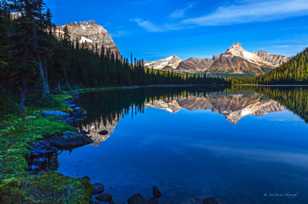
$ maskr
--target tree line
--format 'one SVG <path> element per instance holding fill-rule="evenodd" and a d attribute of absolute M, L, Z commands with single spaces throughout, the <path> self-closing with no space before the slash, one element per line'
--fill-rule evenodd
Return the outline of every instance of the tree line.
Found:
<path fill-rule="evenodd" d="M 281 84 L 297 84 L 299 85 L 304 84 L 308 84 L 308 48 L 306 48 L 306 49 L 298 54 L 289 61 L 278 68 L 264 75 L 259 76 L 255 77 L 241 78 L 236 78 L 232 79 L 232 83 L 235 84 L 264 84 L 268 85 Z"/>
<path fill-rule="evenodd" d="M 274 88 L 267 88 L 262 87 L 254 89 L 255 91 L 271 98 L 274 100 L 278 101 L 279 103 L 287 108 L 302 118 L 307 124 L 308 120 L 308 89 L 305 87 L 300 87 L 292 88 L 294 87 Z"/>
<path fill-rule="evenodd" d="M 308 48 L 305 49 L 305 50 L 294 57 L 288 62 L 284 64 L 280 67 L 267 74 L 263 76 L 257 77 L 257 81 L 261 83 L 267 84 L 272 83 L 272 84 L 287 83 L 307 84 L 308 82 Z"/>
<path fill-rule="evenodd" d="M 7 90 L 19 94 L 20 100 L 20 110 L 24 112 L 24 106 L 26 98 L 29 92 L 40 91 L 42 98 L 48 98 L 52 91 L 82 87 L 98 87 L 107 86 L 130 85 L 169 84 L 197 84 L 227 83 L 222 79 L 216 79 L 208 78 L 203 74 L 186 74 L 155 70 L 145 68 L 143 60 L 129 60 L 123 57 L 116 56 L 113 52 L 103 47 L 96 51 L 90 48 L 84 43 L 80 43 L 79 39 L 72 40 L 67 28 L 64 28 L 64 33 L 61 37 L 57 37 L 50 10 L 45 8 L 44 0 L 10 0 L 0 2 L 0 89 Z"/>

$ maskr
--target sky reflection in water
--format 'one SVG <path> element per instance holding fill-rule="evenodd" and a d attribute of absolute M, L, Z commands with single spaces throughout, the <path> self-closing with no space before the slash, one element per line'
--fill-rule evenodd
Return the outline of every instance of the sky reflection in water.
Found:
<path fill-rule="evenodd" d="M 198 197 L 215 196 L 220 198 L 226 203 L 308 203 L 308 126 L 302 118 L 273 99 L 254 93 L 239 92 L 235 93 L 215 92 L 202 96 L 177 96 L 173 98 L 147 101 L 141 108 L 125 106 L 127 110 L 119 114 L 104 124 L 102 117 L 108 113 L 98 108 L 99 104 L 92 104 L 96 101 L 101 101 L 101 107 L 107 107 L 106 96 L 88 95 L 81 98 L 80 102 L 85 108 L 90 106 L 94 109 L 89 111 L 89 119 L 80 125 L 91 132 L 96 143 L 76 149 L 71 152 L 63 152 L 59 157 L 59 171 L 66 175 L 78 177 L 89 176 L 92 181 L 104 183 L 107 189 L 119 203 L 125 202 L 128 197 L 137 191 L 148 197 L 151 197 L 151 187 L 155 185 L 159 186 L 164 194 L 164 201 L 171 200 L 175 203 L 184 203 L 192 198 Z M 104 136 L 97 134 L 102 130 L 108 130 L 109 134 Z M 286 196 L 287 192 L 295 195 L 290 197 Z"/>

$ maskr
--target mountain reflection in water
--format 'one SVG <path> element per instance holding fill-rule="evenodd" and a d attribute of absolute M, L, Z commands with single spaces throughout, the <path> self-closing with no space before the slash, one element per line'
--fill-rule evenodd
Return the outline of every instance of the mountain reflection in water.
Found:
<path fill-rule="evenodd" d="M 59 171 L 65 175 L 77 177 L 89 176 L 93 182 L 103 183 L 106 187 L 106 191 L 111 193 L 117 203 L 125 203 L 128 197 L 137 191 L 149 198 L 153 184 L 159 186 L 163 194 L 164 203 L 189 203 L 190 199 L 210 196 L 219 197 L 226 204 L 246 204 L 251 203 L 274 204 L 288 203 L 292 204 L 308 203 L 308 190 L 306 186 L 308 175 L 307 166 L 308 156 L 308 124 L 308 90 L 304 88 L 282 89 L 275 88 L 233 89 L 209 89 L 192 87 L 188 88 L 149 88 L 130 90 L 108 91 L 86 94 L 81 96 L 78 102 L 88 113 L 88 117 L 77 126 L 89 134 L 95 144 L 76 149 L 71 152 L 62 152 L 59 156 Z M 296 197 L 288 198 L 280 197 L 274 198 L 264 197 L 265 193 L 272 194 L 296 194 Z"/>
<path fill-rule="evenodd" d="M 284 107 L 277 102 L 271 99 L 263 97 L 259 94 L 254 93 L 246 94 L 230 94 L 212 93 L 203 97 L 199 97 L 191 96 L 169 100 L 157 100 L 150 103 L 146 104 L 147 106 L 157 108 L 163 109 L 170 112 L 176 112 L 184 108 L 191 111 L 198 110 L 210 110 L 224 115 L 228 120 L 234 124 L 238 123 L 243 117 L 250 115 L 264 115 L 268 113 L 275 112 L 283 111 Z"/>
<path fill-rule="evenodd" d="M 94 143 L 98 144 L 107 140 L 111 135 L 120 119 L 129 113 L 129 109 L 132 108 L 134 113 L 143 112 L 146 107 L 150 107 L 160 109 L 174 113 L 184 109 L 191 111 L 200 110 L 207 110 L 221 114 L 225 116 L 227 120 L 236 125 L 240 120 L 249 115 L 258 116 L 262 116 L 274 112 L 279 112 L 285 110 L 285 106 L 265 95 L 251 90 L 242 92 L 237 90 L 219 90 L 221 91 L 202 89 L 183 89 L 185 88 L 172 89 L 164 88 L 167 90 L 158 91 L 154 89 L 148 90 L 132 90 L 111 92 L 104 92 L 87 94 L 78 101 L 88 111 L 88 118 L 83 121 L 79 124 L 79 128 L 89 134 Z M 299 91 L 295 89 L 295 93 Z M 302 93 L 302 89 L 299 93 Z"/>

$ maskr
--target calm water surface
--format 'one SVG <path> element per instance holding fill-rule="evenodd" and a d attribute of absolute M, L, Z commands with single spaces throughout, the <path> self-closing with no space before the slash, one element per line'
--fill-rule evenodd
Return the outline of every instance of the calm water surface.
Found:
<path fill-rule="evenodd" d="M 59 171 L 66 175 L 76 177 L 89 176 L 92 182 L 102 182 L 106 187 L 106 191 L 112 194 L 115 199 L 116 203 L 124 203 L 134 192 L 139 192 L 147 197 L 151 197 L 151 189 L 153 185 L 159 186 L 163 194 L 163 201 L 174 203 L 186 203 L 193 198 L 213 196 L 220 198 L 226 204 L 273 203 L 308 204 L 308 126 L 306 122 L 308 109 L 308 93 L 305 89 L 273 90 L 268 89 L 253 91 L 226 90 L 180 89 L 160 89 L 159 88 L 102 92 L 80 96 L 79 103 L 88 111 L 89 117 L 78 126 L 88 132 L 95 143 L 59 155 Z"/>

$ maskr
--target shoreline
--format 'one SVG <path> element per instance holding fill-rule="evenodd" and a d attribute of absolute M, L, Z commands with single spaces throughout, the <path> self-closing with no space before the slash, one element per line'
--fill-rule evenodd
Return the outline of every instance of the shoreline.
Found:
<path fill-rule="evenodd" d="M 96 92 L 103 91 L 127 90 L 141 89 L 144 88 L 185 88 L 185 87 L 189 88 L 193 87 L 212 88 L 229 88 L 234 86 L 261 87 L 308 87 L 308 83 L 307 85 L 297 85 L 289 84 L 275 85 L 255 84 L 234 84 L 230 85 L 224 84 L 214 84 L 210 85 L 202 84 L 179 84 L 181 85 L 173 84 L 157 84 L 152 85 L 141 85 L 121 86 L 102 87 L 98 88 L 79 88 L 70 90 L 66 90 L 61 93 L 73 95 L 77 93 L 78 94 L 83 94 Z"/>
<path fill-rule="evenodd" d="M 278 85 L 272 84 L 274 85 L 258 84 L 232 84 L 232 86 L 243 86 L 258 87 L 308 87 L 308 85 L 292 84 L 284 84 Z"/>
<path fill-rule="evenodd" d="M 174 84 L 157 84 L 152 85 L 141 85 L 121 86 L 113 86 L 109 87 L 91 88 L 78 88 L 76 89 L 63 91 L 63 93 L 68 94 L 72 94 L 81 93 L 79 94 L 95 92 L 100 91 L 105 91 L 124 90 L 131 90 L 145 88 L 183 88 L 188 87 L 186 88 L 195 87 L 213 88 L 220 87 L 227 87 L 230 85 L 222 84 L 213 84 L 209 85 L 203 84 L 178 84 L 180 85 Z"/>
<path fill-rule="evenodd" d="M 80 107 L 75 104 L 74 97 L 74 93 L 82 94 L 87 93 L 101 91 L 126 90 L 145 88 L 152 88 L 201 87 L 198 84 L 191 84 L 189 85 L 157 85 L 135 86 L 128 86 L 108 87 L 94 88 L 78 89 L 62 92 L 63 94 L 52 95 L 53 100 L 57 100 L 57 105 L 50 107 L 46 106 L 36 107 L 35 111 L 27 111 L 26 115 L 22 116 L 18 115 L 13 115 L 17 122 L 13 121 L 14 128 L 18 128 L 18 126 L 26 126 L 30 123 L 24 123 L 24 121 L 29 121 L 33 127 L 26 129 L 20 129 L 24 132 L 17 133 L 21 135 L 14 135 L 15 131 L 8 130 L 13 140 L 16 139 L 16 144 L 13 150 L 0 149 L 0 151 L 4 151 L 4 158 L 13 158 L 13 160 L 3 164 L 3 169 L 0 164 L 0 170 L 5 170 L 2 172 L 10 172 L 8 173 L 3 173 L 0 182 L 0 194 L 4 195 L 4 199 L 7 199 L 6 195 L 10 195 L 16 191 L 25 193 L 28 197 L 27 193 L 30 189 L 22 189 L 21 184 L 24 183 L 29 183 L 30 187 L 34 182 L 38 189 L 49 189 L 45 191 L 50 191 L 49 186 L 53 184 L 52 188 L 56 191 L 59 189 L 63 190 L 69 185 L 75 186 L 74 189 L 78 194 L 71 195 L 72 203 L 75 199 L 79 199 L 83 200 L 82 204 L 90 201 L 93 196 L 93 189 L 95 188 L 95 184 L 91 184 L 89 178 L 76 178 L 63 176 L 62 174 L 52 170 L 37 174 L 33 174 L 27 160 L 27 156 L 31 155 L 32 148 L 34 144 L 41 145 L 43 140 L 49 143 L 55 143 L 52 137 L 56 136 L 58 141 L 64 138 L 58 135 L 71 137 L 68 131 L 78 131 L 76 127 L 71 126 L 64 121 L 58 121 L 53 118 L 45 117 L 42 115 L 44 111 L 51 110 L 63 112 L 69 114 L 74 118 L 74 110 L 80 110 Z M 308 87 L 308 85 L 302 86 L 304 85 L 285 85 L 282 87 Z M 204 85 L 202 87 L 209 88 L 214 87 L 218 88 L 227 86 L 221 85 L 214 86 Z M 9 197 L 13 204 L 16 194 Z M 55 151 L 53 149 L 50 153 L 51 157 L 54 155 Z M 42 161 L 40 157 L 34 161 L 37 162 L 41 162 Z M 268 87 L 271 85 L 258 85 L 261 87 Z M 256 86 L 252 84 L 246 84 L 243 86 Z M 31 136 L 32 132 L 35 132 L 36 136 Z M 20 150 L 20 146 L 24 147 L 24 149 Z M 2 138 L 6 140 L 6 135 Z M 77 134 L 76 139 L 80 139 Z M 67 102 L 71 101 L 69 105 Z M 74 140 L 74 137 L 70 138 Z M 40 199 L 46 199 L 41 197 Z"/>
<path fill-rule="evenodd" d="M 20 135 L 16 134 L 13 139 L 16 140 L 16 150 L 21 146 L 25 147 L 21 154 L 17 154 L 9 149 L 6 153 L 4 149 L 0 149 L 0 156 L 8 157 L 13 157 L 14 161 L 8 162 L 0 166 L 0 203 L 21 203 L 25 202 L 34 203 L 41 201 L 37 203 L 62 203 L 73 204 L 77 203 L 81 204 L 98 203 L 114 203 L 111 194 L 105 192 L 103 183 L 92 183 L 89 177 L 76 178 L 65 176 L 57 171 L 58 167 L 58 156 L 61 151 L 67 151 L 90 144 L 93 142 L 85 132 L 80 131 L 74 126 L 75 122 L 83 120 L 87 116 L 83 109 L 75 103 L 76 96 L 71 95 L 52 95 L 53 100 L 59 97 L 59 105 L 51 107 L 38 107 L 36 111 L 31 111 L 22 116 L 15 115 L 18 122 L 12 121 L 16 127 L 8 129 L 14 129 L 22 125 L 23 121 L 30 120 L 30 124 L 33 124 L 33 130 L 24 130 Z M 155 201 L 157 204 L 161 194 L 158 187 L 153 187 L 153 197 L 149 200 L 145 198 L 140 194 L 135 194 L 130 197 L 128 203 L 135 204 L 135 199 L 141 199 L 145 202 Z M 35 137 L 28 136 L 33 131 L 39 134 Z M 5 134 L 1 135 L 6 139 Z M 68 193 L 66 189 L 71 189 Z M 39 119 L 39 123 L 35 122 Z M 57 194 L 57 197 L 52 196 Z"/>
<path fill-rule="evenodd" d="M 81 135 L 75 134 L 79 131 L 68 122 L 77 118 L 77 111 L 81 109 L 72 102 L 69 106 L 68 101 L 74 101 L 73 95 L 57 94 L 59 95 L 51 95 L 52 105 L 45 105 L 34 107 L 28 107 L 26 112 L 23 116 L 16 113 L 10 114 L 0 121 L 4 128 L 0 130 L 0 138 L 3 143 L 0 147 L 0 156 L 1 161 L 0 170 L 0 203 L 35 203 L 40 200 L 40 203 L 65 203 L 72 204 L 77 203 L 84 204 L 88 204 L 91 198 L 94 187 L 88 178 L 74 178 L 65 176 L 53 170 L 40 169 L 41 167 L 52 164 L 51 160 L 43 158 L 51 158 L 55 156 L 60 149 L 54 147 L 64 141 L 68 145 L 77 146 L 82 143 L 86 144 L 87 140 Z M 67 117 L 67 121 L 58 120 L 54 117 L 44 115 L 44 111 L 54 111 L 63 116 Z M 35 144 L 38 148 L 34 152 Z M 38 172 L 30 171 L 39 169 Z M 67 192 L 68 187 L 71 191 Z M 57 195 L 56 197 L 51 195 Z"/>

